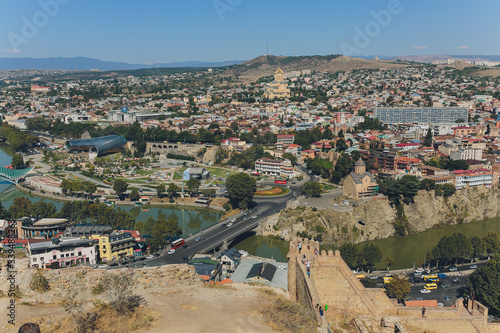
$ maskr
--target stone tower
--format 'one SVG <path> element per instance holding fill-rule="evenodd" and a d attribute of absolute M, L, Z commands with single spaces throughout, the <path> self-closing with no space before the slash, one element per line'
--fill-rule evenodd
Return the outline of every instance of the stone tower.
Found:
<path fill-rule="evenodd" d="M 362 159 L 360 157 L 359 159 L 355 164 L 354 169 L 354 173 L 360 175 L 366 173 L 366 166 Z"/>

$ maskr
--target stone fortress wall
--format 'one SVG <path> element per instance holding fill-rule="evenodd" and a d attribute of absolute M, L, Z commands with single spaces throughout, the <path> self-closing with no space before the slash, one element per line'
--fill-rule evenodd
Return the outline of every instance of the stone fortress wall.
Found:
<path fill-rule="evenodd" d="M 288 287 L 291 296 L 315 312 L 319 324 L 326 333 L 328 326 L 352 325 L 359 332 L 434 332 L 439 333 L 454 332 L 500 332 L 500 324 L 487 324 L 488 309 L 476 301 L 473 316 L 463 307 L 461 299 L 456 300 L 454 307 L 438 308 L 427 308 L 426 318 L 422 318 L 420 308 L 403 306 L 388 298 L 381 288 L 365 288 L 341 257 L 339 251 L 322 251 L 315 256 L 314 248 L 319 249 L 319 242 L 307 239 L 296 238 L 291 241 L 288 256 Z M 322 320 L 315 304 L 320 304 L 323 308 L 328 304 L 328 308 Z M 304 255 L 306 260 L 311 261 L 311 276 L 307 276 L 306 266 L 302 261 Z M 298 242 L 302 243 L 302 250 L 299 254 Z"/>

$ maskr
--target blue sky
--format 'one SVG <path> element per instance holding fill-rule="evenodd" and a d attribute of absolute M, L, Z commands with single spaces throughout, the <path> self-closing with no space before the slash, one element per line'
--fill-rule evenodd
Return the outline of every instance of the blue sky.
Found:
<path fill-rule="evenodd" d="M 500 55 L 500 36 L 497 26 L 500 0 L 485 0 L 478 2 L 466 0 L 323 0 L 312 1 L 280 0 L 93 0 L 0 0 L 0 57 L 67 57 L 84 56 L 106 60 L 139 63 L 169 62 L 195 60 L 204 61 L 216 61 L 250 59 L 265 53 L 268 40 L 270 55 L 289 55 L 335 54 L 348 52 L 352 55 L 395 55 L 450 54 Z M 390 17 L 382 15 L 382 21 L 377 21 L 372 13 L 389 13 Z"/>

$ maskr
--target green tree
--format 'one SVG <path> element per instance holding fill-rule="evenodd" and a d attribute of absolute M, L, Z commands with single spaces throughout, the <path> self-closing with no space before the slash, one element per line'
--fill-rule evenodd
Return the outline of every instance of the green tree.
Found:
<path fill-rule="evenodd" d="M 129 198 L 131 201 L 135 201 L 139 200 L 140 196 L 140 195 L 137 189 L 132 189 L 132 191 L 130 193 Z"/>
<path fill-rule="evenodd" d="M 370 244 L 368 244 L 363 247 L 363 256 L 365 264 L 367 270 L 373 271 L 375 267 L 375 264 L 381 261 L 382 259 L 382 251 L 376 245 Z"/>
<path fill-rule="evenodd" d="M 55 216 L 57 212 L 57 210 L 54 204 L 52 203 L 48 203 L 43 201 L 39 201 L 32 204 L 31 203 L 30 210 L 30 215 L 33 216 L 43 218 L 47 218 Z"/>
<path fill-rule="evenodd" d="M 175 183 L 170 183 L 167 189 L 167 191 L 170 197 L 174 197 L 176 195 L 177 191 L 177 185 L 173 184 Z"/>
<path fill-rule="evenodd" d="M 11 162 L 11 166 L 15 169 L 22 169 L 24 166 L 24 161 L 23 157 L 19 154 L 15 153 L 13 157 Z"/>
<path fill-rule="evenodd" d="M 385 262 L 387 266 L 387 271 L 389 271 L 391 266 L 394 264 L 394 260 L 390 257 L 387 256 L 385 259 Z"/>
<path fill-rule="evenodd" d="M 121 197 L 127 190 L 128 186 L 128 185 L 124 180 L 120 179 L 116 179 L 113 185 L 113 188 L 116 194 L 117 195 Z"/>
<path fill-rule="evenodd" d="M 363 255 L 358 245 L 356 244 L 350 243 L 346 243 L 342 245 L 341 244 L 340 251 L 341 256 L 348 266 L 352 269 L 358 269 L 363 263 Z"/>
<path fill-rule="evenodd" d="M 404 277 L 400 277 L 396 275 L 392 277 L 392 281 L 389 283 L 385 285 L 386 291 L 387 289 L 387 294 L 389 297 L 397 299 L 398 302 L 401 302 L 407 297 L 411 290 L 411 286 L 409 281 Z"/>
<path fill-rule="evenodd" d="M 341 138 L 337 140 L 336 144 L 336 148 L 338 152 L 343 152 L 348 149 L 348 146 L 344 138 Z"/>
<path fill-rule="evenodd" d="M 191 178 L 187 181 L 187 186 L 192 193 L 197 193 L 201 184 L 202 183 L 198 180 L 199 179 Z"/>
<path fill-rule="evenodd" d="M 9 207 L 9 212 L 12 218 L 14 219 L 18 219 L 25 216 L 29 216 L 31 211 L 31 201 L 26 197 L 18 197 L 13 200 L 13 204 Z"/>
<path fill-rule="evenodd" d="M 432 147 L 433 141 L 433 136 L 430 126 L 427 132 L 426 136 L 423 142 L 423 146 L 426 147 Z"/>
<path fill-rule="evenodd" d="M 296 165 L 297 161 L 297 157 L 294 155 L 290 153 L 284 153 L 283 156 L 284 159 L 288 159 L 291 163 L 292 165 Z"/>
<path fill-rule="evenodd" d="M 366 277 L 359 280 L 363 285 L 366 288 L 377 288 L 377 284 L 376 281 Z"/>
<path fill-rule="evenodd" d="M 485 243 L 483 239 L 477 236 L 471 236 L 470 239 L 473 249 L 473 255 L 475 256 L 481 254 L 485 252 Z"/>
<path fill-rule="evenodd" d="M 469 277 L 466 284 L 475 292 L 475 298 L 488 308 L 490 313 L 496 314 L 500 314 L 500 283 L 497 282 L 500 281 L 500 261 L 492 260 L 475 270 Z"/>
<path fill-rule="evenodd" d="M 485 237 L 484 235 L 484 240 L 486 251 L 489 254 L 496 254 L 500 248 L 500 237 L 497 232 L 489 232 Z"/>
<path fill-rule="evenodd" d="M 309 182 L 305 184 L 304 183 L 303 192 L 307 195 L 308 195 L 312 197 L 320 197 L 320 196 L 322 192 L 322 187 L 320 183 L 318 182 Z"/>
<path fill-rule="evenodd" d="M 232 175 L 228 177 L 226 181 L 226 185 L 228 192 L 230 201 L 233 207 L 238 207 L 242 209 L 247 209 L 252 200 L 256 189 L 256 180 L 245 173 L 238 173 Z"/>
<path fill-rule="evenodd" d="M 173 215 L 168 218 L 169 219 L 160 218 L 154 222 L 150 228 L 151 232 L 150 231 L 151 239 L 147 241 L 153 249 L 158 249 L 161 247 L 165 247 L 169 242 L 170 237 L 174 237 L 182 235 L 182 231 L 178 224 L 178 219 Z M 147 222 L 151 225 L 151 221 Z"/>
<path fill-rule="evenodd" d="M 456 262 L 458 258 L 465 257 L 470 257 L 473 252 L 473 247 L 471 242 L 469 238 L 462 233 L 455 233 L 450 236 L 446 235 L 442 237 L 439 241 L 437 246 L 432 249 L 430 258 L 438 260 L 439 259 L 444 259 L 448 261 L 452 261 Z"/>
<path fill-rule="evenodd" d="M 156 189 L 157 190 L 157 194 L 160 199 L 162 196 L 166 191 L 165 185 L 163 184 L 159 184 Z"/>
<path fill-rule="evenodd" d="M 424 190 L 429 191 L 434 190 L 435 186 L 435 181 L 430 179 L 423 179 L 420 183 L 420 188 Z"/>

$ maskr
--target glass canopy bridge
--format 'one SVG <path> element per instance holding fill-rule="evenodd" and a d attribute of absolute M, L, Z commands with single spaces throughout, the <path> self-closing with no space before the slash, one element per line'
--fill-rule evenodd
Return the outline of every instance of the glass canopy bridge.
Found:
<path fill-rule="evenodd" d="M 34 167 L 23 169 L 13 169 L 2 167 L 0 167 L 0 178 L 7 180 L 11 182 L 16 183 L 21 179 L 25 178 L 25 177 Z"/>

